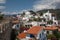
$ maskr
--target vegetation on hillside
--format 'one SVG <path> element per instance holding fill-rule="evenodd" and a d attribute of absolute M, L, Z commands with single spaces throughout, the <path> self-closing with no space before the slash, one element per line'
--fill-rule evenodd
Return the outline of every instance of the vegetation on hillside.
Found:
<path fill-rule="evenodd" d="M 36 12 L 40 14 L 42 13 L 42 14 L 47 12 L 48 10 L 53 14 L 54 12 L 54 15 L 58 18 L 56 19 L 60 20 L 59 16 L 60 18 L 60 9 L 44 9 L 46 10 L 41 10 Z"/>
<path fill-rule="evenodd" d="M 5 14 L 0 14 L 0 20 L 2 20 L 4 15 Z"/>

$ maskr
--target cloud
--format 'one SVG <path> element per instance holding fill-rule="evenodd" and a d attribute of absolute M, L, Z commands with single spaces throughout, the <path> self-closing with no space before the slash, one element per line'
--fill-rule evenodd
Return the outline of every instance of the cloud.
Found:
<path fill-rule="evenodd" d="M 0 0 L 0 3 L 6 3 L 6 0 Z"/>
<path fill-rule="evenodd" d="M 0 10 L 1 10 L 5 9 L 5 6 L 0 6 Z"/>
<path fill-rule="evenodd" d="M 37 11 L 39 10 L 48 9 L 55 9 L 60 8 L 60 0 L 39 0 L 35 2 L 33 6 L 33 9 Z"/>
<path fill-rule="evenodd" d="M 0 14 L 11 15 L 18 14 L 18 12 L 10 12 L 4 11 Z"/>
<path fill-rule="evenodd" d="M 11 13 L 9 12 L 4 11 L 0 14 L 7 14 L 7 15 Z"/>
<path fill-rule="evenodd" d="M 10 14 L 19 14 L 17 12 L 13 12 Z"/>
<path fill-rule="evenodd" d="M 5 5 L 1 5 L 6 3 L 6 0 L 0 0 L 0 5 L 1 3 L 0 8 L 0 10 L 2 10 L 6 8 L 6 6 Z"/>
<path fill-rule="evenodd" d="M 28 10 L 25 9 L 20 11 L 17 13 L 22 14 L 24 12 L 26 12 L 31 9 L 26 9 Z"/>

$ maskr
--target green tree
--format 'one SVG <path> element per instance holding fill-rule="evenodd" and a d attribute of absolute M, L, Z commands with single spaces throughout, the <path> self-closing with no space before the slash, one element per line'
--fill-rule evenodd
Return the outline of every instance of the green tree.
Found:
<path fill-rule="evenodd" d="M 0 14 L 0 20 L 2 20 L 4 15 L 2 14 Z"/>
<path fill-rule="evenodd" d="M 48 34 L 47 37 L 48 39 L 55 38 L 55 35 L 51 34 Z"/>
<path fill-rule="evenodd" d="M 57 38 L 59 39 L 60 37 L 60 31 L 59 33 L 56 29 L 56 31 L 53 31 L 53 33 L 56 37 Z"/>
<path fill-rule="evenodd" d="M 32 14 L 36 15 L 36 13 L 34 11 L 30 10 L 29 12 Z"/>

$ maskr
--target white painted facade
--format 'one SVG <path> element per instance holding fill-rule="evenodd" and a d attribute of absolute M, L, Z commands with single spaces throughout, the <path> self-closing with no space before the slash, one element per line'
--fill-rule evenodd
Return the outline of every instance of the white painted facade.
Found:
<path fill-rule="evenodd" d="M 53 25 L 58 25 L 58 21 L 56 19 L 55 21 L 55 17 L 51 17 L 53 18 Z"/>
<path fill-rule="evenodd" d="M 56 18 L 52 16 L 52 12 L 51 14 L 48 10 L 48 12 L 43 14 L 43 16 L 46 20 L 47 21 L 52 20 L 53 22 L 52 26 L 53 25 L 58 25 L 58 21 L 54 19 Z"/>
<path fill-rule="evenodd" d="M 53 25 L 58 25 L 58 21 L 54 19 L 56 18 L 52 16 L 52 12 L 51 14 L 48 10 L 48 12 L 44 13 L 42 17 L 41 15 L 40 18 L 45 18 L 46 22 L 50 20 L 54 21 L 53 22 Z M 27 21 L 25 22 L 30 21 L 28 20 L 32 18 L 31 17 L 37 18 L 40 17 L 36 15 L 34 16 L 29 13 L 31 12 L 26 11 L 25 16 L 24 15 L 23 20 Z M 37 25 L 37 22 L 32 22 L 33 25 Z M 43 20 L 42 21 L 43 23 Z"/>
<path fill-rule="evenodd" d="M 47 20 L 45 21 L 52 20 L 52 15 L 48 10 L 48 12 L 43 14 L 43 17 Z"/>
<path fill-rule="evenodd" d="M 24 25 L 26 27 L 38 26 L 43 26 L 47 24 L 46 22 L 39 22 L 33 21 L 31 22 L 25 22 Z"/>

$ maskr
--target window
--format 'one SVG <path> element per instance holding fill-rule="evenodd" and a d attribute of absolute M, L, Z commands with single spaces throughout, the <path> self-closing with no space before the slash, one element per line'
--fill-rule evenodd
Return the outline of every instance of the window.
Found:
<path fill-rule="evenodd" d="M 45 38 L 42 39 L 45 40 Z"/>
<path fill-rule="evenodd" d="M 40 24 L 40 26 L 47 26 L 44 24 Z"/>
<path fill-rule="evenodd" d="M 44 35 L 44 32 L 42 32 L 42 35 Z"/>
<path fill-rule="evenodd" d="M 15 27 L 18 31 L 19 28 L 19 25 L 18 23 Z"/>
<path fill-rule="evenodd" d="M 18 23 L 16 26 L 19 27 Z"/>
<path fill-rule="evenodd" d="M 47 16 L 46 14 L 45 16 Z"/>
<path fill-rule="evenodd" d="M 27 33 L 27 37 L 30 37 L 29 33 L 28 35 Z"/>
<path fill-rule="evenodd" d="M 56 22 L 53 23 L 56 24 Z"/>
<path fill-rule="evenodd" d="M 34 35 L 32 34 L 30 34 L 30 38 L 34 38 Z"/>
<path fill-rule="evenodd" d="M 41 39 L 41 35 L 40 33 L 40 37 Z"/>
<path fill-rule="evenodd" d="M 49 31 L 47 31 L 47 34 L 49 34 Z"/>
<path fill-rule="evenodd" d="M 27 27 L 27 25 L 24 26 Z"/>

